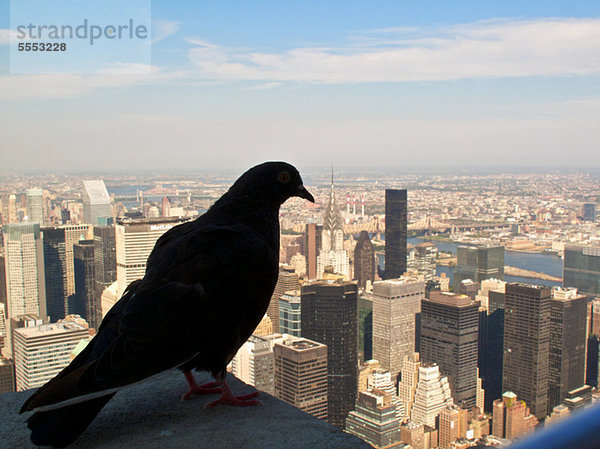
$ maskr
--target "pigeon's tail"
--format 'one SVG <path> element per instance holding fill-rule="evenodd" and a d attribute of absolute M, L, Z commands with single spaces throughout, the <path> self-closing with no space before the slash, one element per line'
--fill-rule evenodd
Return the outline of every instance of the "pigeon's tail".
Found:
<path fill-rule="evenodd" d="M 106 395 L 86 401 L 51 410 L 38 412 L 34 413 L 28 420 L 28 426 L 31 431 L 31 440 L 36 446 L 47 445 L 57 448 L 64 447 L 75 441 L 85 430 L 108 401 L 113 397 L 115 393 Z"/>

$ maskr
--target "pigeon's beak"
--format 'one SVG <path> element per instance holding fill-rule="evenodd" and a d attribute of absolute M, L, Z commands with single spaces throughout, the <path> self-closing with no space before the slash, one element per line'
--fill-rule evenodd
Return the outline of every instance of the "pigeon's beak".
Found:
<path fill-rule="evenodd" d="M 309 201 L 313 203 L 315 202 L 314 198 L 302 184 L 298 187 L 298 191 L 296 195 Z"/>

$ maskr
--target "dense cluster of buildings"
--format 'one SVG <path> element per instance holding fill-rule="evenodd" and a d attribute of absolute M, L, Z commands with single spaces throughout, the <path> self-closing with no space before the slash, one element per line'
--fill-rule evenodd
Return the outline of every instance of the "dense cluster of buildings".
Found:
<path fill-rule="evenodd" d="M 474 445 L 495 445 L 524 436 L 542 422 L 551 423 L 590 403 L 600 380 L 600 298 L 600 248 L 592 245 L 564 244 L 564 280 L 562 288 L 505 281 L 505 246 L 497 242 L 457 247 L 453 279 L 437 274 L 438 248 L 431 243 L 407 245 L 409 212 L 406 190 L 386 189 L 383 220 L 374 229 L 365 218 L 364 198 L 359 213 L 348 205 L 345 214 L 340 210 L 332 177 L 323 207 L 302 218 L 303 224 L 291 223 L 281 238 L 280 274 L 266 314 L 252 337 L 241 347 L 228 368 L 240 379 L 362 439 L 379 448 L 465 448 Z M 0 392 L 37 388 L 58 373 L 92 338 L 102 319 L 130 282 L 143 276 L 147 258 L 159 237 L 195 214 L 163 198 L 159 204 L 144 203 L 138 194 L 134 207 L 117 206 L 101 180 L 83 181 L 78 208 L 58 204 L 41 189 L 28 189 L 19 207 L 13 194 L 2 205 L 2 254 L 0 258 Z M 588 224 L 595 222 L 595 208 L 586 205 L 582 217 Z M 384 265 L 377 257 L 384 252 Z"/>

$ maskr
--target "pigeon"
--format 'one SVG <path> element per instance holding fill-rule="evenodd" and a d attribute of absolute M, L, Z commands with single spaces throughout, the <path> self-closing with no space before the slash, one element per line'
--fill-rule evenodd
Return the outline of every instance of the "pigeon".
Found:
<path fill-rule="evenodd" d="M 304 186 L 298 170 L 286 162 L 267 162 L 247 170 L 206 213 L 195 220 L 175 226 L 159 238 L 148 259 L 144 277 L 131 283 L 121 298 L 106 315 L 93 339 L 75 359 L 55 377 L 31 395 L 19 412 L 34 411 L 27 421 L 33 444 L 65 447 L 76 440 L 118 390 L 169 369 L 178 368 L 183 371 L 191 389 L 181 398 L 186 399 L 195 394 L 221 393 L 221 398 L 207 405 L 227 404 L 244 406 L 260 404 L 254 398 L 258 392 L 243 396 L 234 396 L 226 383 L 226 367 L 241 346 L 249 337 L 265 314 L 278 277 L 279 257 L 279 208 L 289 197 L 299 197 L 314 202 L 314 198 Z M 203 385 L 196 385 L 192 370 L 210 371 L 216 381 Z"/>

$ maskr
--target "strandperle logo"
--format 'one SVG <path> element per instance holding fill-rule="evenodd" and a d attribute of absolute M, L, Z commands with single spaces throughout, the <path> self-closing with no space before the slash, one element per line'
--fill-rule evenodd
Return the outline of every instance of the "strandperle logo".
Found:
<path fill-rule="evenodd" d="M 121 40 L 126 39 L 132 40 L 135 39 L 143 40 L 148 39 L 148 28 L 142 24 L 136 24 L 133 19 L 129 19 L 126 23 L 102 25 L 95 24 L 91 24 L 86 17 L 81 24 L 76 26 L 70 25 L 49 25 L 35 24 L 31 23 L 27 25 L 16 25 L 16 39 L 29 41 L 36 40 L 49 41 L 56 40 L 60 41 L 78 39 L 87 40 L 92 47 L 95 41 L 102 39 L 112 40 L 117 39 Z"/>

